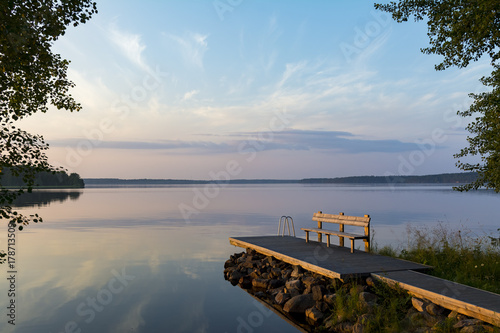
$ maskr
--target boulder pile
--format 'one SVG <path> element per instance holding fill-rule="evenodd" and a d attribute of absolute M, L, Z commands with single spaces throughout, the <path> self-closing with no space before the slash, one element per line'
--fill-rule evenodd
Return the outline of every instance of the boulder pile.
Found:
<path fill-rule="evenodd" d="M 301 321 L 301 327 L 306 323 L 312 333 L 317 330 L 335 332 L 367 332 L 370 325 L 370 320 L 374 320 L 374 311 L 383 301 L 382 296 L 377 291 L 379 282 L 371 278 L 353 281 L 343 282 L 337 279 L 331 279 L 315 273 L 305 270 L 301 267 L 288 264 L 273 257 L 262 255 L 250 249 L 246 251 L 232 255 L 224 264 L 224 277 L 233 285 L 238 285 L 266 303 L 270 304 L 276 309 L 290 318 Z M 497 332 L 497 329 L 479 320 L 467 317 L 439 306 L 426 300 L 416 299 L 406 295 L 409 301 L 403 304 L 408 304 L 408 308 L 397 311 L 405 311 L 406 315 L 402 320 L 406 321 L 412 332 L 434 332 L 438 331 L 455 332 Z M 353 304 L 353 298 L 357 308 L 362 310 L 355 318 L 338 307 L 343 304 Z"/>

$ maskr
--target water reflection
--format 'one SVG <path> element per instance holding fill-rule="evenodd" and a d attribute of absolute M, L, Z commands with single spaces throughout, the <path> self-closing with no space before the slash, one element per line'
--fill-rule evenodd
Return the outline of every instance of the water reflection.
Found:
<path fill-rule="evenodd" d="M 253 298 L 238 287 L 233 287 L 225 281 L 221 273 L 225 260 L 238 249 L 230 245 L 227 237 L 276 234 L 279 215 L 293 216 L 298 237 L 301 227 L 310 226 L 313 212 L 320 210 L 330 213 L 343 211 L 350 215 L 370 214 L 377 244 L 394 242 L 403 237 L 406 223 L 423 224 L 444 220 L 457 225 L 464 223 L 470 227 L 497 230 L 496 208 L 500 203 L 500 196 L 489 193 L 458 193 L 442 187 L 405 188 L 317 186 L 285 185 L 232 185 L 226 187 L 203 208 L 186 220 L 179 211 L 180 203 L 193 206 L 197 188 L 192 186 L 169 188 L 90 188 L 79 191 L 36 191 L 37 199 L 33 197 L 20 206 L 19 210 L 42 215 L 45 223 L 33 225 L 17 234 L 16 252 L 19 275 L 17 301 L 19 311 L 16 326 L 8 325 L 3 314 L 0 323 L 0 332 L 63 332 L 67 331 L 96 332 L 237 332 L 240 322 L 256 311 Z M 255 331 L 297 332 L 295 328 L 273 313 Z M 132 277 L 125 286 L 117 281 L 116 273 Z M 7 289 L 7 279 L 0 279 L 0 291 L 4 296 Z M 6 231 L 0 234 L 0 248 L 6 248 Z M 0 308 L 6 309 L 8 298 L 1 296 Z"/>
<path fill-rule="evenodd" d="M 15 199 L 12 205 L 15 207 L 26 207 L 47 206 L 53 202 L 57 202 L 62 203 L 68 200 L 78 200 L 81 195 L 84 194 L 82 190 L 74 191 L 76 190 L 34 190 L 30 193 L 24 193 Z"/>

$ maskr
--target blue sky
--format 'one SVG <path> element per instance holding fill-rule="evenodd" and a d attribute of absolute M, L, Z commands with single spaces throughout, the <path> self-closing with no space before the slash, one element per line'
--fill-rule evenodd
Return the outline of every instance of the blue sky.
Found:
<path fill-rule="evenodd" d="M 233 178 L 301 178 L 364 175 L 414 175 L 457 171 L 453 154 L 466 145 L 466 120 L 456 116 L 456 111 L 468 107 L 470 100 L 467 95 L 484 89 L 477 79 L 491 71 L 488 62 L 482 60 L 464 69 L 434 70 L 434 65 L 440 62 L 440 56 L 422 54 L 419 49 L 428 45 L 426 24 L 412 22 L 397 24 L 385 13 L 375 11 L 371 1 L 268 1 L 253 0 L 187 1 L 140 1 L 108 0 L 98 2 L 99 13 L 85 25 L 70 29 L 54 46 L 54 50 L 71 61 L 69 75 L 76 85 L 71 94 L 85 107 L 79 114 L 55 110 L 23 120 L 20 127 L 43 136 L 50 143 L 49 157 L 51 162 L 88 177 L 210 179 L 210 175 L 225 174 Z"/>

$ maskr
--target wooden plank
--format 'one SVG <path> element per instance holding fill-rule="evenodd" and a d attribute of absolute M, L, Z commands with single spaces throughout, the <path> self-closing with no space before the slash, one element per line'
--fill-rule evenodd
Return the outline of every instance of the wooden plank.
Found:
<path fill-rule="evenodd" d="M 365 222 L 369 222 L 371 217 L 367 216 L 362 216 L 364 217 L 358 216 L 354 216 L 344 215 L 344 213 L 334 214 L 325 214 L 321 212 L 313 213 L 313 217 L 320 218 L 334 219 L 343 220 L 356 221 Z"/>
<path fill-rule="evenodd" d="M 460 284 L 417 272 L 408 270 L 409 271 L 397 271 L 381 273 L 371 273 L 374 277 L 382 280 L 390 284 L 397 285 L 409 291 L 409 293 L 417 297 L 426 299 L 445 308 L 452 309 L 462 314 L 483 320 L 497 326 L 500 326 L 500 295 Z"/>
<path fill-rule="evenodd" d="M 353 216 L 345 215 L 342 213 L 336 214 L 338 215 L 332 214 L 325 214 L 317 212 L 319 213 L 313 213 L 313 218 L 318 219 L 322 219 L 329 220 L 327 219 L 345 221 L 355 222 L 355 221 L 359 222 L 363 222 L 368 223 L 371 219 L 368 214 L 362 217 L 360 216 Z"/>
<path fill-rule="evenodd" d="M 369 225 L 369 221 L 361 221 L 357 220 L 358 217 L 342 216 L 346 218 L 339 219 L 337 218 L 326 218 L 313 216 L 312 221 L 325 222 L 330 223 L 343 224 L 357 226 L 364 227 L 368 225 Z M 353 219 L 348 219 L 351 218 Z"/>
<path fill-rule="evenodd" d="M 312 232 L 316 232 L 325 234 L 336 235 L 345 237 L 353 239 L 366 239 L 367 237 L 368 236 L 357 234 L 347 233 L 338 231 L 334 231 L 325 229 L 307 228 L 301 228 L 301 230 Z"/>

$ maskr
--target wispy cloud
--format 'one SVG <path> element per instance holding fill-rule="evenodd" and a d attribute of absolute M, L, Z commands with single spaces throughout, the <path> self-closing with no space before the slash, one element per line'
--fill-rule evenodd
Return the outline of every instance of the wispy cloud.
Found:
<path fill-rule="evenodd" d="M 176 42 L 180 48 L 180 51 L 189 64 L 197 67 L 203 70 L 203 59 L 205 54 L 208 49 L 208 35 L 204 35 L 199 33 L 193 33 L 191 32 L 186 34 L 182 37 L 168 33 L 167 37 Z"/>
<path fill-rule="evenodd" d="M 261 133 L 239 133 L 233 135 L 247 137 L 251 139 L 257 139 L 258 136 L 271 137 L 273 138 L 270 149 L 307 150 L 328 150 L 351 154 L 380 152 L 397 153 L 418 149 L 418 145 L 414 143 L 403 142 L 399 140 L 380 140 L 356 138 L 352 133 L 340 131 L 304 130 L 291 129 L 275 133 L 268 133 L 264 135 Z"/>
<path fill-rule="evenodd" d="M 183 97 L 183 100 L 186 101 L 192 98 L 199 93 L 199 90 L 191 90 L 193 91 L 186 92 Z"/>
<path fill-rule="evenodd" d="M 146 47 L 141 40 L 141 35 L 126 32 L 119 29 L 115 23 L 110 24 L 108 29 L 109 35 L 110 40 L 122 51 L 124 56 L 137 66 L 147 71 L 151 71 L 149 67 L 146 63 L 143 57 L 143 53 Z"/>
<path fill-rule="evenodd" d="M 96 149 L 156 150 L 162 150 L 187 154 L 205 154 L 236 153 L 243 143 L 258 142 L 259 149 L 263 151 L 278 150 L 287 150 L 291 151 L 304 150 L 327 151 L 338 152 L 350 154 L 367 153 L 400 153 L 419 149 L 418 144 L 396 140 L 379 140 L 359 138 L 349 132 L 338 131 L 304 130 L 289 129 L 279 132 L 239 132 L 221 136 L 213 135 L 205 135 L 219 140 L 215 141 L 206 140 L 200 141 L 167 140 L 149 142 L 141 141 L 102 141 L 95 145 Z M 76 146 L 84 139 L 51 140 L 51 146 Z M 262 137 L 272 138 L 264 141 Z"/>
<path fill-rule="evenodd" d="M 283 32 L 279 28 L 279 26 L 276 15 L 272 15 L 269 19 L 268 28 L 266 33 L 263 37 L 260 47 L 261 53 L 261 65 L 265 72 L 269 72 L 274 66 L 277 60 L 279 54 L 278 49 L 276 45 Z"/>
<path fill-rule="evenodd" d="M 300 61 L 302 62 L 294 63 L 290 63 L 286 64 L 286 68 L 284 72 L 281 80 L 278 84 L 278 87 L 282 87 L 293 75 L 306 67 L 307 63 L 306 61 Z"/>

